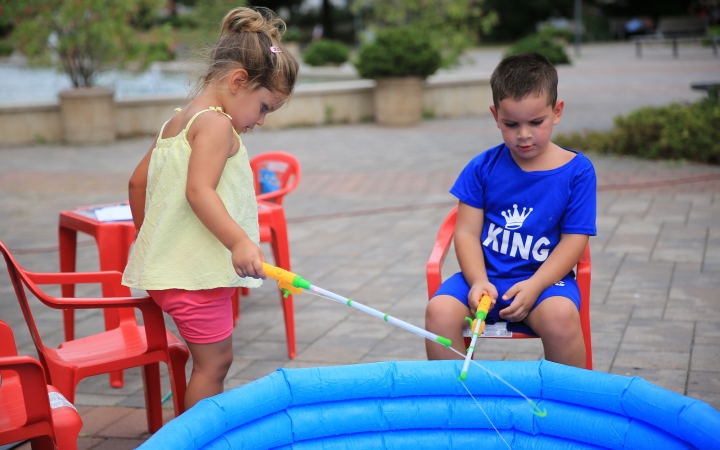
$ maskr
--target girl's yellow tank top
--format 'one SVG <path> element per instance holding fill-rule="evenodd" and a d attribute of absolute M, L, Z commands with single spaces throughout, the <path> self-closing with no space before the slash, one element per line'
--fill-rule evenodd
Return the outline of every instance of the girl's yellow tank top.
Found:
<path fill-rule="evenodd" d="M 149 290 L 177 289 L 196 290 L 223 287 L 259 287 L 263 280 L 239 277 L 233 268 L 230 251 L 205 227 L 192 210 L 185 196 L 189 160 L 191 148 L 187 140 L 187 132 L 197 116 L 208 111 L 225 114 L 220 107 L 212 107 L 194 114 L 184 130 L 174 137 L 163 139 L 162 135 L 166 122 L 162 127 L 156 145 L 151 155 L 148 172 L 144 221 L 130 255 L 128 264 L 124 272 L 122 283 L 133 288 Z M 240 150 L 227 160 L 216 190 L 231 217 L 240 225 L 254 243 L 259 243 L 258 217 L 252 172 L 246 150 L 239 135 L 233 130 L 240 143 Z"/>

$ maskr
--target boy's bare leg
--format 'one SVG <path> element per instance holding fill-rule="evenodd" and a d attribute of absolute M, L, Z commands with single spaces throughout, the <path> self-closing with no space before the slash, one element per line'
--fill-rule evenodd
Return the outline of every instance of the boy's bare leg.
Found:
<path fill-rule="evenodd" d="M 452 347 L 464 354 L 466 350 L 462 334 L 462 330 L 465 323 L 464 318 L 470 315 L 469 308 L 453 297 L 445 295 L 440 295 L 431 299 L 426 309 L 426 320 L 425 325 L 427 330 L 431 332 L 442 336 L 451 340 L 453 344 Z M 444 346 L 437 343 L 425 340 L 427 359 L 432 360 L 463 359 L 461 357 Z"/>
<path fill-rule="evenodd" d="M 224 389 L 224 379 L 233 361 L 232 336 L 221 341 L 210 344 L 198 344 L 186 342 L 193 359 L 193 368 L 186 392 L 185 399 L 185 408 L 189 409 L 200 400 L 222 393 Z"/>
<path fill-rule="evenodd" d="M 585 368 L 586 354 L 578 310 L 571 300 L 565 297 L 556 296 L 545 299 L 525 318 L 525 323 L 532 328 L 534 332 L 541 337 L 546 359 L 550 361 L 581 368 Z"/>

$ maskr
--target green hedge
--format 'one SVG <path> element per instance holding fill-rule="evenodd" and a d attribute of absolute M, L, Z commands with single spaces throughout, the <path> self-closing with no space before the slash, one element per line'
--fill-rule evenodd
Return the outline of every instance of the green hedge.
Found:
<path fill-rule="evenodd" d="M 644 107 L 624 116 L 616 117 L 614 128 L 608 132 L 591 131 L 557 136 L 553 141 L 559 145 L 579 150 L 600 152 L 608 154 L 627 155 L 650 159 L 679 159 L 705 163 L 720 164 L 720 102 L 715 96 L 692 103 L 675 103 L 661 107 Z"/>
<path fill-rule="evenodd" d="M 412 27 L 405 26 L 382 30 L 378 31 L 374 42 L 365 45 L 360 49 L 355 65 L 361 77 L 373 79 L 401 77 L 415 77 L 426 78 L 436 72 L 440 67 L 442 61 L 440 53 L 428 35 L 420 30 Z"/>
<path fill-rule="evenodd" d="M 513 55 L 526 52 L 534 52 L 544 55 L 553 65 L 570 64 L 570 59 L 563 46 L 553 39 L 552 35 L 549 32 L 544 34 L 534 34 L 522 39 L 513 45 L 507 52 L 505 56 Z"/>
<path fill-rule="evenodd" d="M 349 50 L 346 45 L 339 41 L 324 39 L 311 43 L 303 53 L 303 58 L 304 62 L 312 66 L 337 65 L 341 64 L 347 61 L 349 57 Z"/>

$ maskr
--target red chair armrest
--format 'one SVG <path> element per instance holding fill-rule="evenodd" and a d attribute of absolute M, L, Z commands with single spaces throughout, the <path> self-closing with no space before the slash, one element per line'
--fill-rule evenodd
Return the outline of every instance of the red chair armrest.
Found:
<path fill-rule="evenodd" d="M 25 409 L 27 416 L 27 423 L 29 424 L 48 419 L 51 415 L 47 395 L 46 379 L 42 365 L 34 358 L 27 356 L 13 356 L 11 357 L 0 357 L 0 370 L 9 370 L 17 372 L 21 381 L 21 387 L 23 395 Z"/>

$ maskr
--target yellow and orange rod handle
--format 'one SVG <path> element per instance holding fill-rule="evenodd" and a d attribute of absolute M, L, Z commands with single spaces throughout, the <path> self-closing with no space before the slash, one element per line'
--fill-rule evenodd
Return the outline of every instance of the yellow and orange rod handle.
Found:
<path fill-rule="evenodd" d="M 313 285 L 299 275 L 293 273 L 278 267 L 263 263 L 263 268 L 267 277 L 277 280 L 279 288 L 286 294 L 298 294 L 305 290 L 313 291 L 323 297 L 328 298 L 339 303 L 342 303 L 388 322 L 432 341 L 437 342 L 447 347 L 451 347 L 452 343 L 449 339 L 440 336 L 364 305 L 355 301 L 341 296 Z"/>
<path fill-rule="evenodd" d="M 485 324 L 485 320 L 488 314 L 492 304 L 491 298 L 487 295 L 483 295 L 478 306 L 475 317 L 475 320 L 471 321 L 471 326 L 472 335 L 470 345 L 467 350 L 467 352 L 459 379 L 462 381 L 466 379 L 467 375 L 467 371 L 474 352 L 474 346 L 479 335 L 482 334 Z M 466 320 L 470 321 L 467 317 Z"/>

